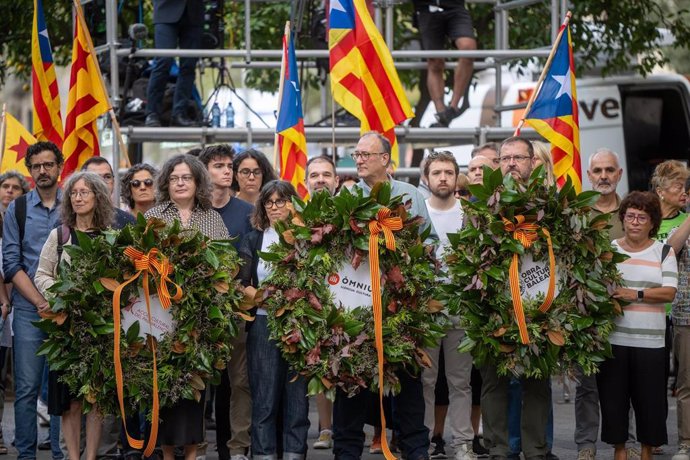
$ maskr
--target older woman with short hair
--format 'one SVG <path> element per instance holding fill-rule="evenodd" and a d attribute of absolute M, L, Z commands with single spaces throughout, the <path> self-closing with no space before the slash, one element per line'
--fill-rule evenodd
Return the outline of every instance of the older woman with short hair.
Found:
<path fill-rule="evenodd" d="M 114 219 L 114 209 L 111 204 L 109 191 L 105 183 L 99 175 L 89 172 L 77 172 L 70 177 L 63 189 L 65 198 L 61 201 L 61 212 L 62 226 L 51 231 L 41 253 L 34 283 L 43 296 L 47 298 L 51 295 L 47 290 L 57 281 L 60 259 L 69 263 L 69 254 L 61 249 L 63 245 L 77 244 L 76 231 L 81 231 L 92 237 L 100 235 L 102 231 L 112 226 Z M 67 386 L 58 380 L 60 375 L 59 371 L 49 371 L 48 411 L 51 416 L 62 416 L 62 426 L 69 459 L 76 460 L 80 459 L 80 441 L 82 406 L 81 401 L 71 394 Z M 96 460 L 101 432 L 101 418 L 98 412 L 98 407 L 94 407 L 87 415 L 86 428 L 86 460 Z"/>
<path fill-rule="evenodd" d="M 134 165 L 128 169 L 122 177 L 121 182 L 121 199 L 126 203 L 129 208 L 131 213 L 135 216 L 139 213 L 145 214 L 151 208 L 155 205 L 155 192 L 154 188 L 155 180 L 158 172 L 155 167 L 145 163 L 140 163 Z"/>
<path fill-rule="evenodd" d="M 654 239 L 661 223 L 662 214 L 658 198 L 653 193 L 636 191 L 630 193 L 621 203 L 618 216 L 623 225 L 624 237 L 613 241 L 613 247 L 630 258 L 617 265 L 624 283 L 615 290 L 613 297 L 627 303 L 623 308 L 624 315 L 615 319 L 615 328 L 609 337 L 613 356 L 602 363 L 597 379 L 602 417 L 601 440 L 614 445 L 614 460 L 624 460 L 628 457 L 625 445 L 628 438 L 629 409 L 631 404 L 634 409 L 637 428 L 637 437 L 641 444 L 641 460 L 651 460 L 653 447 L 667 444 L 666 418 L 665 351 L 665 303 L 672 301 L 675 296 L 678 276 L 675 253 L 672 248 Z"/>
<path fill-rule="evenodd" d="M 267 316 L 268 312 L 259 306 L 254 322 L 250 323 L 247 338 L 247 357 L 248 373 L 252 399 L 252 423 L 251 428 L 252 458 L 256 460 L 276 460 L 277 456 L 278 408 L 283 407 L 283 460 L 304 460 L 307 449 L 307 436 L 309 427 L 307 389 L 306 379 L 289 368 L 275 341 L 270 339 Z M 261 284 L 270 274 L 270 267 L 257 254 L 266 250 L 280 239 L 274 227 L 277 222 L 289 218 L 291 198 L 298 195 L 290 182 L 275 180 L 264 185 L 259 196 L 252 219 L 254 230 L 244 237 L 240 251 L 240 255 L 244 263 L 240 271 L 239 278 L 245 287 L 245 294 L 253 297 Z"/>
<path fill-rule="evenodd" d="M 210 239 L 229 239 L 229 234 L 220 214 L 211 207 L 211 182 L 206 168 L 197 158 L 189 155 L 177 155 L 164 163 L 157 178 L 157 205 L 146 212 L 145 218 L 158 218 L 171 225 L 175 220 L 179 221 L 184 229 L 196 229 Z M 199 402 L 181 398 L 174 406 L 161 408 L 160 413 L 161 420 L 159 438 L 165 460 L 175 459 L 174 446 L 184 446 L 185 460 L 196 460 L 197 444 L 204 442 L 203 395 Z"/>

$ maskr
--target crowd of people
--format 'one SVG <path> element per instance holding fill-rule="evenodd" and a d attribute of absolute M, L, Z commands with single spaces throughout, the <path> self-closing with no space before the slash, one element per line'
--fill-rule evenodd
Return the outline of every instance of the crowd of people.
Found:
<path fill-rule="evenodd" d="M 45 358 L 35 354 L 45 337 L 33 323 L 50 307 L 48 288 L 59 278 L 60 261 L 70 262 L 63 245 L 77 244 L 76 229 L 94 237 L 107 227 L 123 228 L 139 213 L 198 230 L 211 239 L 232 239 L 243 263 L 238 276 L 246 295 L 253 297 L 272 269 L 259 255 L 279 239 L 274 224 L 289 217 L 290 201 L 297 194 L 292 184 L 280 180 L 262 152 L 250 149 L 237 154 L 228 145 L 216 145 L 168 159 L 160 168 L 137 163 L 120 177 L 122 210 L 111 203 L 117 177 L 107 160 L 95 156 L 60 187 L 58 183 L 64 156 L 53 143 L 39 142 L 29 147 L 24 160 L 36 186 L 31 190 L 23 176 L 11 171 L 0 176 L 0 200 L 3 209 L 2 274 L 7 289 L 0 289 L 2 320 L 12 315 L 0 337 L 0 366 L 5 369 L 11 348 L 14 360 L 16 448 L 20 459 L 35 459 L 37 446 L 36 406 L 46 387 L 53 459 L 78 459 L 83 448 L 88 460 L 115 454 L 120 443 L 126 460 L 141 459 L 142 453 L 126 443 L 118 416 L 102 416 L 96 406 L 86 415 L 85 448 L 82 444 L 82 404 L 59 379 L 59 371 L 46 372 Z M 679 450 L 673 460 L 690 459 L 690 382 L 687 376 L 690 315 L 687 266 L 690 219 L 686 219 L 688 167 L 673 159 L 656 166 L 649 192 L 632 192 L 622 198 L 615 191 L 623 173 L 616 153 L 602 148 L 589 157 L 587 173 L 593 189 L 601 193 L 591 213 L 612 213 L 610 235 L 616 249 L 630 257 L 618 265 L 624 282 L 612 295 L 624 304 L 610 339 L 614 355 L 602 363 L 597 376 L 585 376 L 576 368 L 575 439 L 580 460 L 594 459 L 601 424 L 601 440 L 614 446 L 616 460 L 639 457 L 649 460 L 657 448 L 667 443 L 667 383 L 674 368 L 678 411 Z M 426 350 L 432 364 L 419 375 L 400 369 L 401 392 L 388 400 L 393 437 L 390 448 L 410 460 L 447 458 L 444 427 L 449 427 L 449 445 L 456 460 L 473 460 L 478 457 L 554 459 L 551 378 L 517 378 L 499 374 L 493 365 L 474 367 L 471 355 L 456 351 L 465 334 L 458 318 L 451 318 L 452 325 L 439 347 Z M 253 320 L 233 340 L 233 353 L 219 385 L 210 388 L 206 400 L 214 401 L 218 456 L 222 460 L 303 460 L 308 452 L 309 404 L 305 379 L 288 366 L 268 332 L 268 312 L 259 304 Z M 389 181 L 394 195 L 406 195 L 412 216 L 421 216 L 432 228 L 440 260 L 449 242 L 448 235 L 463 228 L 463 200 L 475 200 L 468 185 L 482 183 L 485 172 L 496 169 L 522 183 L 539 164 L 546 170 L 546 184 L 555 184 L 548 146 L 519 137 L 475 147 L 465 176 L 451 152 L 433 152 L 424 159 L 419 188 L 390 176 L 391 145 L 379 132 L 364 133 L 352 153 L 358 178 L 339 177 L 331 157 L 312 157 L 306 165 L 306 184 L 311 194 L 324 190 L 335 195 L 341 187 L 359 188 L 366 196 L 377 182 Z M 376 400 L 368 390 L 351 397 L 339 390 L 333 404 L 321 395 L 316 399 L 319 416 L 319 436 L 312 448 L 331 449 L 338 460 L 360 459 L 365 443 L 364 424 L 377 426 L 369 452 L 380 453 L 382 436 Z M 160 453 L 167 460 L 180 456 L 193 460 L 205 442 L 208 414 L 203 400 L 185 400 L 161 410 Z M 126 421 L 131 435 L 143 436 L 149 431 L 144 414 L 131 414 Z M 7 453 L 7 446 L 0 444 L 0 454 Z"/>

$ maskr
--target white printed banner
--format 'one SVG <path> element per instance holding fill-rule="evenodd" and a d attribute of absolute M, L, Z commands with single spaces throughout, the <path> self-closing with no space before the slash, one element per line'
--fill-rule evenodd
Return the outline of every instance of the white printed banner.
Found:
<path fill-rule="evenodd" d="M 331 274 L 326 278 L 331 292 L 335 298 L 336 305 L 340 304 L 347 310 L 352 310 L 361 306 L 372 306 L 372 300 L 370 271 L 369 260 L 362 262 L 356 271 L 349 263 L 344 263 L 340 270 Z"/>
<path fill-rule="evenodd" d="M 164 310 L 157 295 L 150 295 L 151 324 L 149 323 L 145 299 L 143 291 L 140 287 L 138 298 L 132 299 L 128 305 L 122 309 L 121 314 L 122 315 L 121 322 L 123 330 L 127 331 L 134 322 L 139 321 L 140 329 L 139 336 L 145 339 L 147 335 L 151 335 L 160 341 L 163 334 L 175 331 L 175 323 L 170 309 Z"/>

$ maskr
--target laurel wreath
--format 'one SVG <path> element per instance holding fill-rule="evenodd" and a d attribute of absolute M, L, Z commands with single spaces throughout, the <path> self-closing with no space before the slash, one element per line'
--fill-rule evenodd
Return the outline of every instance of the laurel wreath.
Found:
<path fill-rule="evenodd" d="M 394 371 L 404 367 L 413 372 L 428 364 L 423 348 L 435 346 L 442 335 L 446 324 L 440 302 L 435 301 L 437 269 L 432 246 L 424 244 L 430 232 L 422 218 L 410 216 L 401 196 L 391 197 L 390 183 L 374 186 L 370 196 L 363 196 L 361 189 L 351 192 L 346 189 L 333 198 L 326 192 L 316 194 L 308 203 L 293 198 L 291 220 L 275 225 L 281 240 L 260 256 L 271 264 L 272 272 L 260 291 L 259 297 L 269 312 L 269 326 L 272 339 L 276 340 L 290 366 L 308 378 L 309 395 L 324 392 L 333 399 L 337 387 L 352 395 L 364 388 L 378 389 L 377 370 L 377 356 L 374 344 L 374 328 L 371 304 L 348 311 L 337 304 L 327 285 L 327 277 L 347 263 L 357 268 L 368 256 L 369 233 L 368 224 L 384 206 L 392 210 L 392 215 L 402 217 L 403 229 L 395 233 L 398 251 L 390 251 L 379 241 L 385 361 L 384 391 L 397 393 L 401 387 Z"/>
<path fill-rule="evenodd" d="M 101 413 L 118 414 L 113 363 L 113 291 L 117 285 L 134 274 L 134 266 L 122 252 L 130 246 L 145 253 L 155 247 L 168 257 L 174 268 L 171 279 L 182 287 L 184 293 L 181 300 L 172 304 L 171 312 L 177 328 L 173 333 L 165 334 L 157 345 L 158 383 L 161 407 L 173 405 L 181 399 L 199 400 L 207 382 L 218 382 L 230 356 L 230 339 L 238 333 L 237 321 L 249 306 L 243 303 L 242 288 L 234 279 L 239 259 L 231 241 L 210 240 L 195 230 L 183 229 L 178 221 L 170 226 L 157 219 L 146 220 L 140 214 L 137 222 L 120 230 L 109 230 L 94 238 L 77 231 L 79 245 L 68 245 L 63 248 L 71 257 L 71 263 L 61 262 L 59 278 L 50 289 L 51 312 L 35 324 L 49 336 L 37 353 L 46 356 L 51 369 L 62 371 L 61 379 L 76 397 L 83 400 L 85 412 L 97 403 Z M 146 341 L 139 336 L 140 325 L 138 321 L 122 334 L 121 349 L 125 399 L 128 410 L 145 412 L 151 407 L 152 387 L 152 361 L 151 342 L 156 340 L 148 334 Z M 124 307 L 130 298 L 138 297 L 139 280 L 124 288 L 120 308 Z M 154 283 L 150 281 L 150 292 L 156 293 Z"/>
<path fill-rule="evenodd" d="M 622 280 L 615 265 L 627 258 L 613 249 L 608 234 L 609 214 L 595 215 L 589 211 L 600 194 L 590 191 L 577 194 L 569 180 L 560 190 L 545 185 L 543 172 L 540 166 L 532 174 L 527 186 L 518 183 L 510 176 L 485 168 L 483 184 L 469 186 L 477 201 L 463 203 L 467 224 L 459 233 L 449 235 L 451 246 L 446 255 L 451 283 L 443 288 L 450 313 L 459 315 L 467 336 L 459 347 L 459 351 L 470 351 L 478 364 L 491 364 L 497 366 L 499 374 L 541 378 L 579 366 L 586 375 L 596 372 L 599 363 L 610 356 L 609 334 L 614 329 L 613 318 L 621 313 L 620 304 L 610 296 Z M 523 345 L 516 324 L 509 284 L 509 269 L 513 254 L 531 253 L 535 261 L 547 261 L 547 248 L 544 238 L 540 238 L 527 250 L 506 230 L 502 217 L 511 220 L 522 214 L 550 233 L 560 278 L 559 293 L 546 313 L 538 311 L 545 295 L 523 299 L 530 342 Z"/>

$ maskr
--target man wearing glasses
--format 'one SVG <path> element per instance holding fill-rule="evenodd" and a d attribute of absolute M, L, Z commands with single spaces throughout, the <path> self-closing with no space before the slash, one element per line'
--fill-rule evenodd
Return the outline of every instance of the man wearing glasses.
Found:
<path fill-rule="evenodd" d="M 437 239 L 423 197 L 413 185 L 393 179 L 386 171 L 391 161 L 391 146 L 389 141 L 378 132 L 373 131 L 363 134 L 352 154 L 360 181 L 353 187 L 358 187 L 368 196 L 376 183 L 387 181 L 391 183 L 391 196 L 406 195 L 405 200 L 411 199 L 411 207 L 409 211 L 411 217 L 420 216 L 432 227 L 432 238 Z M 393 407 L 399 431 L 399 444 L 403 451 L 402 456 L 409 460 L 429 460 L 429 431 L 424 424 L 425 409 L 421 377 L 402 370 L 397 372 L 401 386 L 401 392 L 393 398 Z M 334 456 L 341 460 L 352 460 L 361 458 L 364 441 L 363 429 L 369 397 L 364 390 L 349 399 L 342 390 L 337 390 L 334 406 Z"/>
<path fill-rule="evenodd" d="M 113 170 L 109 162 L 104 157 L 91 157 L 83 164 L 81 170 L 83 171 L 92 172 L 100 176 L 104 180 L 112 199 L 116 177 L 114 175 Z M 115 217 L 113 228 L 120 229 L 127 225 L 129 223 L 134 223 L 135 221 L 134 217 L 130 214 L 120 209 L 114 205 Z"/>
<path fill-rule="evenodd" d="M 4 280 L 14 285 L 11 296 L 14 313 L 13 327 L 14 343 L 15 425 L 16 429 L 15 442 L 19 459 L 36 459 L 37 442 L 36 407 L 40 391 L 45 360 L 45 356 L 36 356 L 36 352 L 46 337 L 33 323 L 40 320 L 39 313 L 49 310 L 49 303 L 36 288 L 33 282 L 42 248 L 51 230 L 57 226 L 60 218 L 60 205 L 62 194 L 58 187 L 58 181 L 64 162 L 63 154 L 56 145 L 50 142 L 39 142 L 28 147 L 24 160 L 36 186 L 33 190 L 9 204 L 4 220 L 2 245 Z"/>

